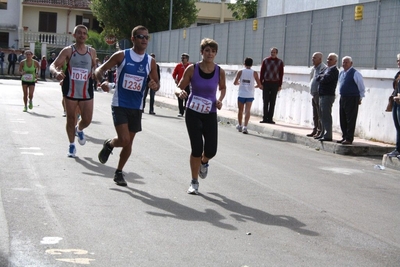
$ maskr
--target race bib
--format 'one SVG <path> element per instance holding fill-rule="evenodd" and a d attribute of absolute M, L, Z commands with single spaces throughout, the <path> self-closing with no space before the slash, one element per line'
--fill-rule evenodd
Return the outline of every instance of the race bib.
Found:
<path fill-rule="evenodd" d="M 125 72 L 122 83 L 122 87 L 125 89 L 135 91 L 141 91 L 144 81 L 144 77 L 134 75 L 126 73 Z"/>
<path fill-rule="evenodd" d="M 200 113 L 207 114 L 211 111 L 212 103 L 212 101 L 198 96 L 193 96 L 192 100 L 190 104 L 189 108 L 195 111 Z"/>
<path fill-rule="evenodd" d="M 87 81 L 88 79 L 88 70 L 83 68 L 72 67 L 71 79 L 73 80 L 82 81 Z"/>
<path fill-rule="evenodd" d="M 25 74 L 22 76 L 23 80 L 28 81 L 33 81 L 34 79 L 33 78 L 33 74 Z"/>

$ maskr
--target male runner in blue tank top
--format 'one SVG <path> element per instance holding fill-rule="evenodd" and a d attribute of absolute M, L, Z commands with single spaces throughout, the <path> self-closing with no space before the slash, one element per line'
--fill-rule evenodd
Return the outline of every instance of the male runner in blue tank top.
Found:
<path fill-rule="evenodd" d="M 98 154 L 99 161 L 103 164 L 107 163 L 108 158 L 114 147 L 122 147 L 118 164 L 114 177 L 114 181 L 117 185 L 126 186 L 127 184 L 123 176 L 122 170 L 131 153 L 133 141 L 136 133 L 142 131 L 141 124 L 144 92 L 147 86 L 151 89 L 157 91 L 160 87 L 155 59 L 145 53 L 148 43 L 149 36 L 147 28 L 143 26 L 137 26 L 132 31 L 131 40 L 133 43 L 133 48 L 120 51 L 113 54 L 110 59 L 97 68 L 95 72 L 96 78 L 100 81 L 105 70 L 117 65 L 116 86 L 112 101 L 112 112 L 115 128 L 117 133 L 117 137 L 105 140 L 102 150 Z M 108 81 L 104 81 L 101 85 L 102 90 L 107 92 L 110 90 Z M 145 80 L 150 76 L 149 83 Z"/>
<path fill-rule="evenodd" d="M 74 141 L 75 135 L 78 136 L 78 141 L 80 145 L 85 145 L 86 139 L 83 130 L 91 124 L 93 112 L 93 99 L 92 70 L 95 65 L 96 53 L 95 49 L 88 46 L 85 43 L 88 37 L 87 33 L 88 31 L 87 27 L 83 25 L 77 25 L 74 29 L 73 33 L 76 43 L 63 49 L 50 67 L 50 71 L 59 81 L 63 81 L 62 88 L 67 116 L 66 129 L 70 144 L 69 146 L 68 157 L 75 157 L 76 150 Z M 81 118 L 75 126 L 77 106 L 81 112 Z M 67 63 L 67 69 L 64 73 L 62 69 L 66 61 Z"/>

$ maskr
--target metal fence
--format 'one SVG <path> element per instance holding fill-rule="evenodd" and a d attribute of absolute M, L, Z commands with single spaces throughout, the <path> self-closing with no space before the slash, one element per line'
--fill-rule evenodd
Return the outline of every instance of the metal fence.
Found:
<path fill-rule="evenodd" d="M 310 60 L 313 53 L 319 51 L 327 55 L 331 52 L 337 53 L 340 58 L 348 55 L 352 57 L 355 64 L 358 68 L 381 69 L 393 67 L 396 54 L 400 52 L 399 46 L 400 34 L 398 27 L 400 23 L 400 0 L 386 0 L 373 2 L 363 4 L 364 11 L 362 20 L 354 20 L 355 10 L 355 5 L 351 5 L 320 10 L 262 18 L 258 18 L 258 29 L 253 31 L 253 19 L 184 29 L 152 33 L 147 52 L 156 53 L 158 62 L 175 62 L 180 61 L 180 53 L 190 53 L 190 61 L 194 62 L 200 60 L 199 46 L 201 39 L 207 37 L 215 39 L 219 46 L 216 62 L 222 64 L 242 65 L 244 57 L 253 57 L 255 65 L 261 63 L 262 59 L 269 55 L 269 49 L 276 46 L 279 50 L 278 56 L 284 60 L 285 65 L 302 66 L 310 66 Z"/>

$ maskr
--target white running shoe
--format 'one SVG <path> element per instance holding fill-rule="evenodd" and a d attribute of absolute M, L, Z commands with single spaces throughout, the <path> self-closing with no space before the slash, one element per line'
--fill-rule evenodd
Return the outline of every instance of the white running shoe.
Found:
<path fill-rule="evenodd" d="M 205 179 L 207 176 L 208 172 L 208 168 L 209 164 L 207 163 L 203 164 L 201 164 L 199 172 L 199 177 L 203 179 Z"/>
<path fill-rule="evenodd" d="M 76 136 L 78 137 L 78 143 L 81 145 L 85 145 L 86 141 L 85 135 L 83 131 L 79 132 L 78 131 L 78 126 L 76 126 L 75 129 Z"/>
<path fill-rule="evenodd" d="M 248 131 L 246 127 L 243 127 L 243 134 L 248 134 Z"/>
<path fill-rule="evenodd" d="M 189 194 L 199 195 L 198 194 L 199 183 L 197 183 L 195 184 L 191 183 L 189 189 L 187 191 L 188 195 Z"/>
<path fill-rule="evenodd" d="M 242 125 L 241 127 L 238 123 L 238 125 L 236 125 L 236 130 L 237 128 L 238 132 L 242 132 Z"/>
<path fill-rule="evenodd" d="M 387 153 L 388 158 L 389 157 L 396 157 L 400 155 L 399 151 L 397 151 L 396 149 L 392 151 L 393 152 Z"/>
<path fill-rule="evenodd" d="M 68 157 L 74 158 L 76 153 L 76 150 L 75 145 L 71 144 L 69 146 L 69 150 L 67 154 Z"/>

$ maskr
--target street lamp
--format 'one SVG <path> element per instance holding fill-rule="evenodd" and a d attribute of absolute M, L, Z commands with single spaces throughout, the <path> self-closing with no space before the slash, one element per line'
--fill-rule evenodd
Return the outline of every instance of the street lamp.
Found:
<path fill-rule="evenodd" d="M 170 32 L 172 28 L 172 14 L 173 0 L 170 0 L 170 11 L 169 26 L 169 27 Z"/>

